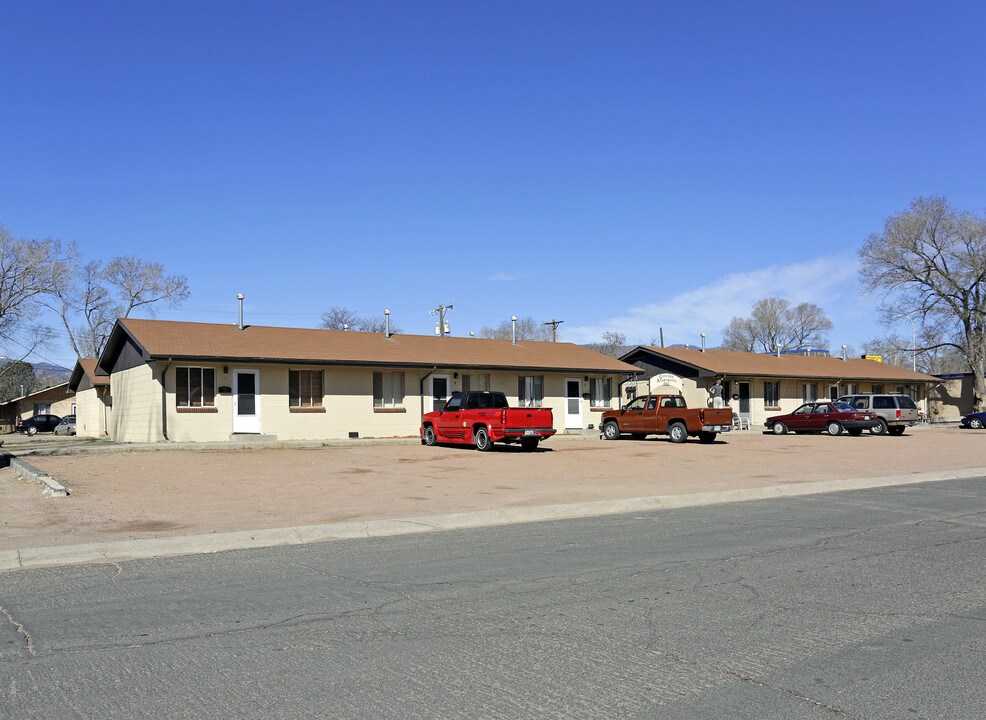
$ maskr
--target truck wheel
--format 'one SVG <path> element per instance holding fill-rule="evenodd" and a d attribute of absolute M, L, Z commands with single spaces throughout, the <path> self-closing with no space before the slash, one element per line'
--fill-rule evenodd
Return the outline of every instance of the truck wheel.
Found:
<path fill-rule="evenodd" d="M 688 436 L 688 433 L 685 425 L 680 422 L 674 422 L 668 426 L 668 432 L 671 442 L 678 443 L 685 442 Z"/>
<path fill-rule="evenodd" d="M 620 431 L 617 423 L 612 421 L 606 423 L 603 427 L 603 435 L 606 440 L 617 440 L 620 436 Z"/>
<path fill-rule="evenodd" d="M 488 451 L 492 449 L 494 443 L 489 439 L 488 431 L 484 428 L 479 428 L 474 435 L 474 440 L 477 451 Z"/>
<path fill-rule="evenodd" d="M 425 427 L 423 441 L 426 446 L 433 446 L 437 444 L 437 440 L 433 426 L 429 425 Z"/>
<path fill-rule="evenodd" d="M 529 452 L 534 451 L 538 447 L 539 441 L 538 439 L 526 439 L 521 441 L 521 446 L 523 450 Z"/>
<path fill-rule="evenodd" d="M 827 428 L 828 433 L 833 436 L 841 435 L 842 430 L 841 424 L 835 421 L 833 421 L 828 423 Z"/>
<path fill-rule="evenodd" d="M 885 421 L 881 419 L 879 422 L 879 424 L 870 428 L 870 433 L 876 435 L 885 435 L 888 431 L 888 427 Z"/>
<path fill-rule="evenodd" d="M 773 434 L 778 435 L 784 435 L 788 432 L 787 428 L 783 422 L 775 422 L 772 426 L 772 430 Z"/>
<path fill-rule="evenodd" d="M 706 444 L 710 444 L 714 442 L 717 435 L 717 433 L 713 432 L 705 432 L 703 431 L 699 433 L 699 438 L 700 442 Z"/>

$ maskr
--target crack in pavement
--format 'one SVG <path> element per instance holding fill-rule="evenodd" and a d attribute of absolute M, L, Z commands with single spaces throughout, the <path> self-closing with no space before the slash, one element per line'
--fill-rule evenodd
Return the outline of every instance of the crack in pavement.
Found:
<path fill-rule="evenodd" d="M 32 637 L 23 624 L 16 621 L 6 608 L 0 605 L 0 614 L 2 614 L 15 629 L 17 634 L 22 635 L 25 639 L 27 652 L 33 657 L 37 656 L 37 653 L 34 647 Z"/>
<path fill-rule="evenodd" d="M 749 675 L 715 664 L 704 663 L 677 655 L 650 648 L 644 648 L 647 652 L 670 661 L 684 666 L 709 669 L 728 677 L 763 689 L 782 693 L 798 700 L 804 702 L 841 717 L 853 720 L 863 720 L 860 716 L 854 715 L 845 710 L 790 689 L 765 683 Z"/>

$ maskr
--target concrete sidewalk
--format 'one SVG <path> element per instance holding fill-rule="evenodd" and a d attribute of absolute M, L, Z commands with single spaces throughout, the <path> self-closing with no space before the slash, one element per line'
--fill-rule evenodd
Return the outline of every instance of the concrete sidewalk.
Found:
<path fill-rule="evenodd" d="M 722 503 L 782 498 L 814 494 L 986 476 L 986 467 L 877 477 L 786 484 L 738 489 L 514 508 L 395 519 L 367 520 L 258 530 L 34 548 L 0 551 L 0 571 L 94 562 L 112 563 L 130 560 L 217 552 L 229 550 L 303 544 L 318 542 L 411 534 L 638 512 Z"/>

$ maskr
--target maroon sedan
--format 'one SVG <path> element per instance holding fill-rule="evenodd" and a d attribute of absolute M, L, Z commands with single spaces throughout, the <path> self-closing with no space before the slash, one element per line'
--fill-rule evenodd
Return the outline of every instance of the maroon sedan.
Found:
<path fill-rule="evenodd" d="M 845 429 L 851 436 L 859 436 L 862 431 L 879 425 L 879 419 L 875 413 L 858 410 L 852 406 L 845 403 L 833 401 L 817 401 L 804 404 L 790 414 L 768 417 L 765 423 L 766 427 L 776 435 L 786 434 L 790 429 L 796 433 L 817 432 L 826 432 L 831 435 L 840 435 Z"/>

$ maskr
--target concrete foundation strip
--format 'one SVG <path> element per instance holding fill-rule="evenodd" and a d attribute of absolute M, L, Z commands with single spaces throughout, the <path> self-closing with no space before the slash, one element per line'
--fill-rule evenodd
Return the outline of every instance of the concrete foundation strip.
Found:
<path fill-rule="evenodd" d="M 45 472 L 40 470 L 29 463 L 25 461 L 8 454 L 5 454 L 3 465 L 8 465 L 14 469 L 21 477 L 30 482 L 35 482 L 40 483 L 43 487 L 43 494 L 55 497 L 64 497 L 69 495 L 68 490 Z"/>
<path fill-rule="evenodd" d="M 306 544 L 334 540 L 380 537 L 607 515 L 735 502 L 792 497 L 830 492 L 973 478 L 986 476 L 986 467 L 905 475 L 825 481 L 711 492 L 608 500 L 583 503 L 504 509 L 402 519 L 356 521 L 318 525 L 213 534 L 0 551 L 0 571 L 91 562 L 109 562 L 218 552 L 230 550 Z"/>

